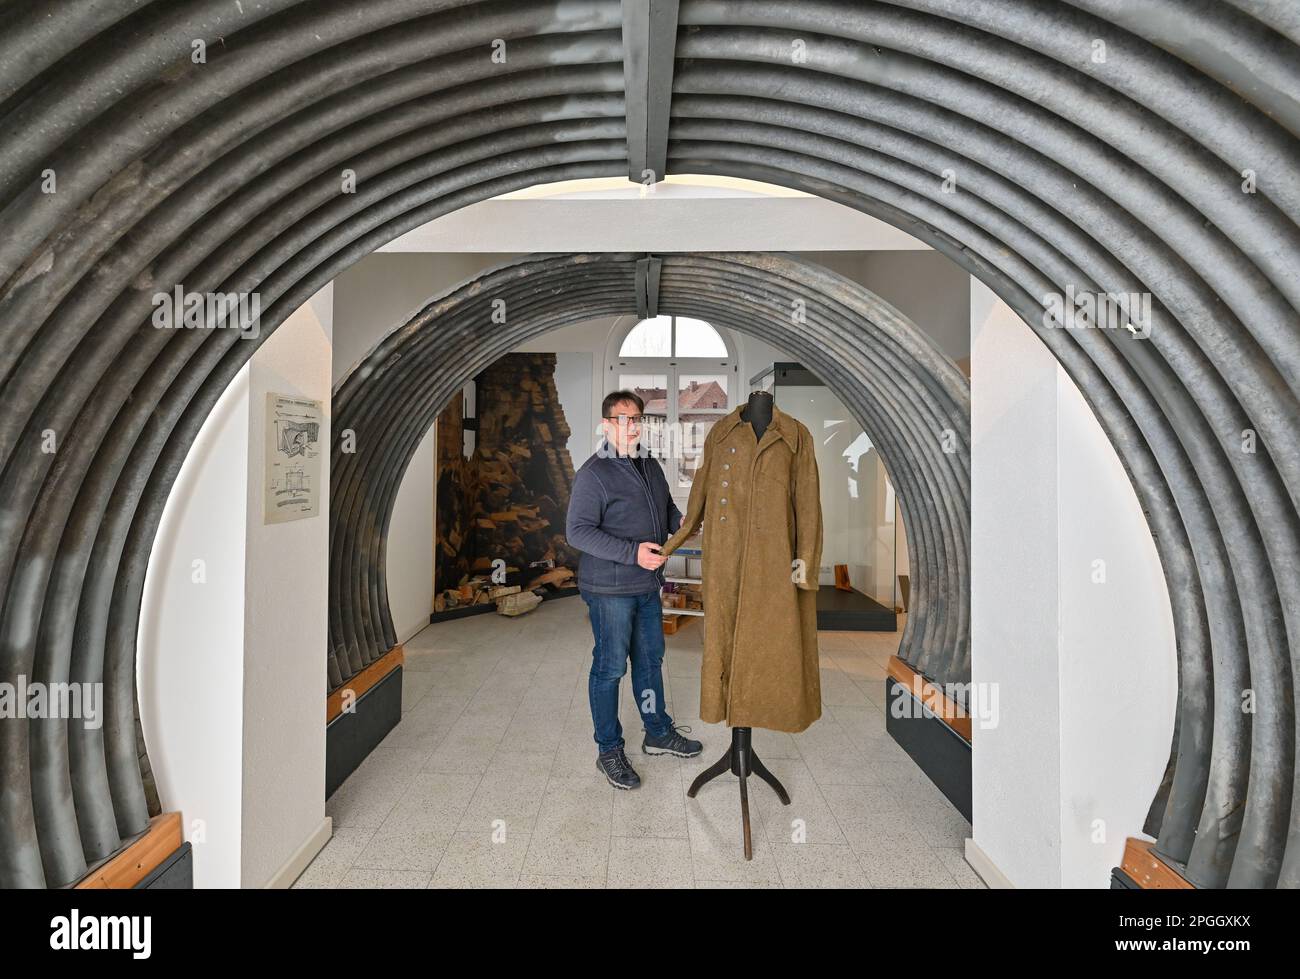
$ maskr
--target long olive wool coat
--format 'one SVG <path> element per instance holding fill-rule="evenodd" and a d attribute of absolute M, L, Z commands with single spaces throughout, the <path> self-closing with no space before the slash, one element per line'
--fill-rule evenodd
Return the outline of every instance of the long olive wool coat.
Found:
<path fill-rule="evenodd" d="M 818 477 L 813 438 L 806 426 L 774 406 L 772 419 L 760 442 L 738 407 L 714 425 L 706 438 L 680 529 L 662 546 L 662 553 L 671 554 L 703 523 L 702 552 L 704 647 L 701 675 L 700 719 L 740 727 L 758 727 L 794 733 L 802 731 L 821 716 L 816 601 L 823 532 Z"/>

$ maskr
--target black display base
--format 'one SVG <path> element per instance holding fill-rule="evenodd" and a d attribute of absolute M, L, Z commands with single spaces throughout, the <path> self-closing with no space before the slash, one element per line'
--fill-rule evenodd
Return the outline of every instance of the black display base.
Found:
<path fill-rule="evenodd" d="M 356 699 L 354 712 L 343 712 L 326 726 L 326 784 L 325 793 L 327 800 L 346 779 L 401 720 L 403 667 L 398 666 Z"/>
<path fill-rule="evenodd" d="M 971 745 L 928 709 L 904 686 L 890 676 L 885 681 L 886 707 L 886 730 L 968 822 L 972 819 Z M 905 697 L 910 702 L 900 718 L 892 708 L 896 697 Z"/>
<path fill-rule="evenodd" d="M 135 885 L 133 889 L 193 889 L 193 863 L 192 844 L 186 841 L 149 874 Z"/>
<path fill-rule="evenodd" d="M 1119 867 L 1114 867 L 1112 871 L 1110 889 L 1141 889 L 1137 883 Z"/>
<path fill-rule="evenodd" d="M 494 601 L 477 605 L 431 613 L 430 618 L 431 624 L 489 612 L 496 612 L 496 606 Z M 542 593 L 543 601 L 572 596 L 579 594 L 579 589 L 574 586 L 566 588 L 549 589 Z"/>
<path fill-rule="evenodd" d="M 777 795 L 783 805 L 790 805 L 791 799 L 781 782 L 764 766 L 752 747 L 752 727 L 733 727 L 732 732 L 732 744 L 728 751 L 711 766 L 696 777 L 686 795 L 693 799 L 706 783 L 728 771 L 739 778 L 739 794 L 742 816 L 742 835 L 744 856 L 747 861 L 752 860 L 752 841 L 747 779 L 752 775 L 756 775 L 770 786 Z"/>
<path fill-rule="evenodd" d="M 897 631 L 897 616 L 894 611 L 858 591 L 845 592 L 830 585 L 821 585 L 817 594 L 817 628 L 821 630 L 844 631 Z"/>

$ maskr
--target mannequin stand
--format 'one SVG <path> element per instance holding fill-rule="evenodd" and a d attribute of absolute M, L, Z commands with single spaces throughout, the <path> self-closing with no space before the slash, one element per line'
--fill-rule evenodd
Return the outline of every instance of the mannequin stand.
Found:
<path fill-rule="evenodd" d="M 689 798 L 694 798 L 702 786 L 728 769 L 739 778 L 743 831 L 744 856 L 746 860 L 752 860 L 752 845 L 747 784 L 747 779 L 751 774 L 756 775 L 772 787 L 783 805 L 790 805 L 790 797 L 780 782 L 762 763 L 752 748 L 752 727 L 733 727 L 731 749 L 694 780 L 687 794 Z M 753 391 L 741 413 L 741 419 L 749 423 L 756 437 L 760 442 L 773 417 L 773 394 L 762 391 Z"/>
<path fill-rule="evenodd" d="M 732 732 L 732 743 L 729 751 L 694 780 L 687 794 L 689 798 L 694 798 L 701 787 L 714 778 L 729 770 L 739 778 L 740 796 L 742 816 L 744 853 L 746 860 L 752 860 L 752 842 L 747 787 L 747 779 L 750 774 L 756 775 L 771 786 L 783 805 L 791 805 L 790 797 L 780 782 L 762 763 L 752 748 L 752 727 L 733 727 Z"/>

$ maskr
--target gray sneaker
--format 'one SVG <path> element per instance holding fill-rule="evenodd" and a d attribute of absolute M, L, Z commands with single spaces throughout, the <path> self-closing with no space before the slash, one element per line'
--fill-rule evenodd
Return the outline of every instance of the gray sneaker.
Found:
<path fill-rule="evenodd" d="M 702 751 L 702 742 L 685 738 L 679 731 L 690 732 L 690 727 L 683 726 L 671 730 L 666 734 L 657 738 L 646 734 L 642 743 L 643 753 L 650 754 L 670 754 L 680 757 L 687 758 L 699 755 Z"/>
<path fill-rule="evenodd" d="M 627 758 L 623 748 L 618 748 L 598 755 L 596 763 L 598 769 L 603 773 L 610 784 L 619 789 L 634 789 L 640 786 L 640 779 Z"/>

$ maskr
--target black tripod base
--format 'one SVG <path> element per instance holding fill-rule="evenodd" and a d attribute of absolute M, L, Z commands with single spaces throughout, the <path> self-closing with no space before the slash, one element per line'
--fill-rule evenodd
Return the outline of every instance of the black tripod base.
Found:
<path fill-rule="evenodd" d="M 706 783 L 729 770 L 739 778 L 740 796 L 742 816 L 744 854 L 746 860 L 752 860 L 751 828 L 748 802 L 747 779 L 751 774 L 756 775 L 770 786 L 784 805 L 789 805 L 791 800 L 783 785 L 762 763 L 752 748 L 752 729 L 747 727 L 732 728 L 732 743 L 728 752 L 696 778 L 687 792 L 688 797 L 693 798 Z"/>

